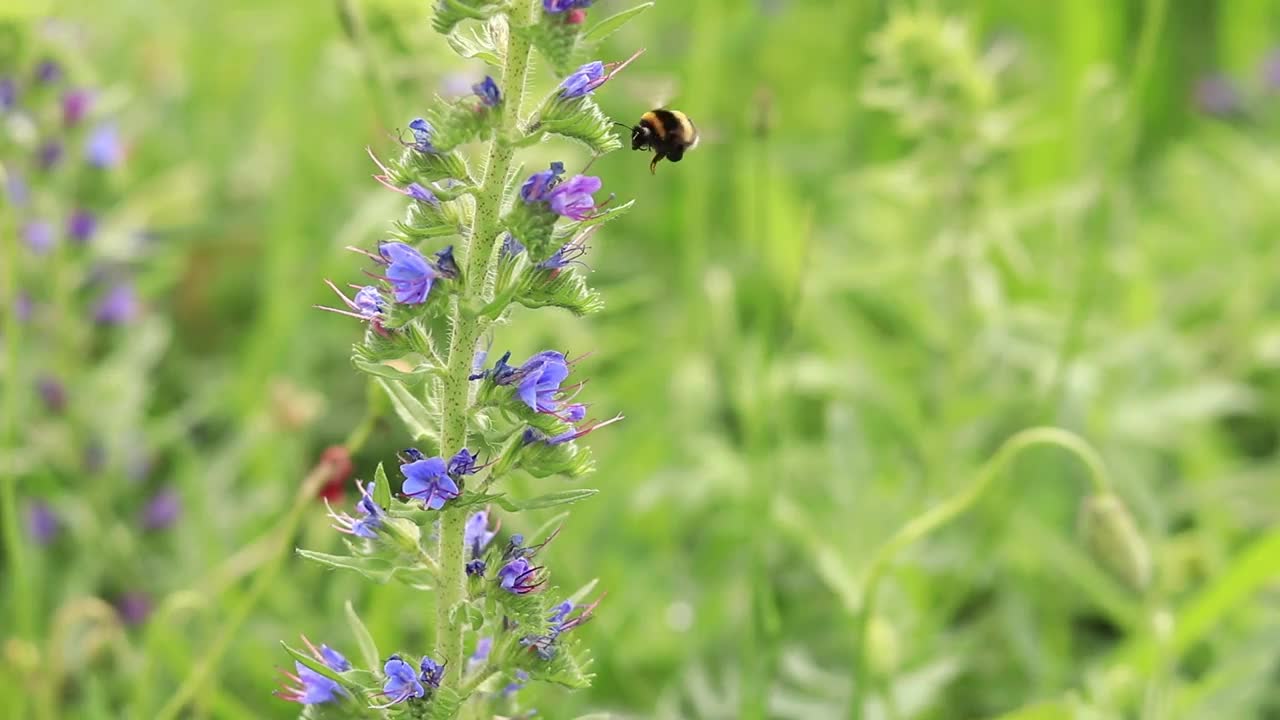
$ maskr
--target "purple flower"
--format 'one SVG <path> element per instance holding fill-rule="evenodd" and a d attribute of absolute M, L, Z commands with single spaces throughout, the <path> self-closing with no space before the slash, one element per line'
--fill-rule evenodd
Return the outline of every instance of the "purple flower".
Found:
<path fill-rule="evenodd" d="M 35 308 L 31 296 L 25 291 L 19 291 L 15 303 L 16 314 L 19 321 L 24 322 L 28 321 L 34 312 Z"/>
<path fill-rule="evenodd" d="M 275 693 L 280 698 L 305 705 L 316 705 L 334 701 L 347 693 L 339 683 L 313 670 L 300 662 L 295 661 L 296 673 L 283 673 L 294 685 L 287 685 Z M 348 660 L 340 653 L 324 644 L 318 649 L 303 637 L 303 640 L 314 657 L 335 672 L 344 672 L 352 668 Z"/>
<path fill-rule="evenodd" d="M 17 101 L 18 91 L 16 82 L 10 77 L 0 77 L 0 110 L 8 110 L 15 106 Z"/>
<path fill-rule="evenodd" d="M 421 253 L 412 247 L 402 242 L 384 242 L 379 247 L 379 253 L 388 265 L 386 273 L 386 278 L 392 287 L 396 302 L 406 304 L 420 304 L 425 302 L 437 273 Z"/>
<path fill-rule="evenodd" d="M 504 238 L 500 251 L 501 256 L 505 258 L 513 258 L 524 252 L 526 248 L 517 238 L 508 233 Z"/>
<path fill-rule="evenodd" d="M 496 535 L 497 530 L 489 531 L 488 526 L 489 519 L 487 510 L 481 510 L 470 515 L 464 527 L 464 546 L 470 549 L 473 558 L 478 558 Z"/>
<path fill-rule="evenodd" d="M 62 70 L 60 65 L 52 59 L 46 58 L 41 61 L 37 66 L 35 72 L 35 77 L 37 81 L 43 84 L 50 84 L 58 81 L 62 76 Z"/>
<path fill-rule="evenodd" d="M 181 497 L 177 491 L 172 488 L 165 488 L 157 493 L 147 502 L 142 511 L 140 521 L 142 526 L 148 530 L 163 530 L 172 526 L 180 516 L 182 511 Z"/>
<path fill-rule="evenodd" d="M 23 228 L 23 238 L 29 248 L 34 252 L 42 255 L 46 253 L 52 248 L 54 240 L 54 230 L 50 223 L 38 220 L 34 220 L 27 223 Z"/>
<path fill-rule="evenodd" d="M 489 107 L 495 107 L 501 103 L 501 93 L 497 84 L 491 76 L 486 76 L 483 81 L 472 86 L 473 92 L 480 97 L 483 104 Z"/>
<path fill-rule="evenodd" d="M 56 414 L 64 411 L 67 403 L 67 396 L 65 386 L 55 378 L 48 376 L 44 376 L 37 381 L 37 388 L 43 402 L 49 411 Z"/>
<path fill-rule="evenodd" d="M 10 201 L 16 206 L 25 206 L 29 200 L 29 188 L 21 176 L 17 172 L 10 171 L 8 177 L 7 186 L 6 191 Z"/>
<path fill-rule="evenodd" d="M 374 707 L 387 707 L 404 701 L 411 697 L 421 698 L 425 696 L 426 692 L 412 666 L 397 655 L 391 655 L 384 665 L 384 674 L 387 679 L 383 686 L 383 694 L 391 699 L 386 705 Z"/>
<path fill-rule="evenodd" d="M 410 197 L 421 202 L 434 206 L 439 206 L 439 200 L 430 190 L 415 182 L 407 186 L 404 192 Z"/>
<path fill-rule="evenodd" d="M 62 157 L 63 153 L 63 147 L 61 143 L 55 140 L 51 140 L 42 144 L 38 152 L 37 162 L 41 169 L 48 170 L 54 167 Z"/>
<path fill-rule="evenodd" d="M 420 152 L 434 154 L 438 154 L 438 152 L 432 144 L 432 136 L 434 133 L 434 129 L 424 118 L 417 118 L 409 123 L 409 128 L 414 136 L 414 142 L 409 146 Z"/>
<path fill-rule="evenodd" d="M 565 99 L 571 99 L 590 94 L 607 80 L 604 63 L 600 61 L 594 61 L 581 66 L 566 78 L 560 85 L 561 97 Z"/>
<path fill-rule="evenodd" d="M 67 221 L 66 233 L 71 239 L 81 243 L 89 241 L 95 232 L 97 225 L 96 217 L 91 212 L 82 209 L 74 211 Z"/>
<path fill-rule="evenodd" d="M 575 403 L 567 406 L 563 414 L 564 419 L 571 423 L 576 424 L 585 419 L 587 409 L 585 404 Z"/>
<path fill-rule="evenodd" d="M 532 565 L 526 557 L 521 556 L 513 559 L 506 563 L 497 573 L 497 579 L 499 586 L 511 593 L 520 595 L 532 593 L 541 588 L 546 579 L 542 567 Z"/>
<path fill-rule="evenodd" d="M 61 522 L 52 509 L 42 501 L 32 501 L 27 508 L 26 515 L 28 535 L 39 545 L 47 545 L 55 540 L 61 529 Z"/>
<path fill-rule="evenodd" d="M 450 245 L 435 253 L 436 261 L 435 268 L 441 277 L 448 279 L 456 278 L 460 273 L 460 269 L 457 264 L 453 252 L 453 246 Z"/>
<path fill-rule="evenodd" d="M 405 452 L 411 457 L 421 458 L 401 465 L 400 469 L 406 478 L 402 490 L 404 495 L 422 500 L 427 508 L 434 510 L 440 510 L 447 501 L 457 497 L 461 490 L 447 472 L 446 464 L 443 458 L 439 457 L 424 458 L 415 449 L 412 454 Z"/>
<path fill-rule="evenodd" d="M 153 600 L 148 593 L 141 591 L 131 591 L 123 594 L 117 598 L 114 604 L 122 622 L 129 626 L 138 626 L 145 622 L 150 615 L 154 607 Z"/>
<path fill-rule="evenodd" d="M 1197 107 L 1206 114 L 1217 116 L 1228 116 L 1237 114 L 1242 108 L 1242 103 L 1240 95 L 1231 79 L 1223 75 L 1214 74 L 1202 77 L 1195 85 L 1194 96 Z"/>
<path fill-rule="evenodd" d="M 526 671 L 521 669 L 514 670 L 514 680 L 504 687 L 501 694 L 506 697 L 511 695 L 523 688 L 525 683 L 527 683 L 530 677 Z"/>
<path fill-rule="evenodd" d="M 476 456 L 471 454 L 465 447 L 449 460 L 447 471 L 449 475 L 455 478 L 475 473 L 482 468 L 477 468 L 475 463 Z"/>
<path fill-rule="evenodd" d="M 353 301 L 353 304 L 357 312 L 362 316 L 370 320 L 383 312 L 384 307 L 383 300 L 377 288 L 373 286 L 363 286 L 356 294 Z"/>
<path fill-rule="evenodd" d="M 552 413 L 559 410 L 560 404 L 557 398 L 560 392 L 560 385 L 569 376 L 569 367 L 563 354 L 555 351 L 544 351 L 533 356 L 523 364 L 517 373 L 518 377 L 517 396 L 531 409 L 539 412 Z"/>
<path fill-rule="evenodd" d="M 375 321 L 380 318 L 385 310 L 385 303 L 377 287 L 373 286 L 365 286 L 360 288 L 353 299 L 348 297 L 332 282 L 325 280 L 326 284 L 338 295 L 350 310 L 344 310 L 318 305 L 313 307 L 366 321 Z"/>
<path fill-rule="evenodd" d="M 351 665 L 344 655 L 327 645 L 321 644 L 319 651 L 320 659 L 329 667 L 338 672 L 345 672 L 351 669 Z"/>
<path fill-rule="evenodd" d="M 64 124 L 68 127 L 72 127 L 80 123 L 88 113 L 93 101 L 93 95 L 86 89 L 74 89 L 66 92 L 62 98 L 62 110 Z"/>
<path fill-rule="evenodd" d="M 1280 92 L 1280 47 L 1270 52 L 1264 59 L 1262 65 L 1262 79 L 1264 88 L 1271 92 Z"/>
<path fill-rule="evenodd" d="M 482 637 L 477 640 L 475 651 L 468 659 L 468 668 L 473 669 L 487 661 L 492 651 L 493 637 Z"/>
<path fill-rule="evenodd" d="M 345 513 L 336 513 L 325 498 L 325 504 L 329 511 L 328 515 L 337 523 L 331 526 L 346 534 L 372 539 L 377 537 L 377 529 L 380 527 L 384 511 L 372 497 L 374 482 L 363 486 L 358 479 L 356 483 L 361 495 L 355 507 L 359 517 L 354 517 Z"/>
<path fill-rule="evenodd" d="M 538 264 L 539 269 L 548 270 L 553 274 L 576 261 L 586 253 L 589 248 L 586 244 L 586 239 L 592 235 L 599 226 L 597 225 L 585 231 L 571 241 L 560 247 L 547 258 Z"/>
<path fill-rule="evenodd" d="M 436 662 L 427 656 L 423 656 L 420 663 L 420 678 L 423 684 L 433 689 L 439 688 L 444 675 L 444 666 Z"/>
<path fill-rule="evenodd" d="M 560 184 L 551 191 L 548 198 L 551 209 L 562 216 L 575 220 L 584 220 L 597 208 L 593 196 L 603 185 L 598 177 L 578 175 Z"/>
<path fill-rule="evenodd" d="M 523 184 L 520 191 L 522 199 L 528 203 L 540 202 L 548 199 L 550 192 L 559 182 L 559 177 L 565 173 L 563 162 L 552 162 L 548 170 L 533 174 Z"/>
<path fill-rule="evenodd" d="M 87 138 L 85 148 L 85 154 L 88 161 L 92 166 L 105 170 L 114 168 L 120 165 L 123 160 L 124 154 L 123 146 L 119 139 L 117 131 L 114 125 L 108 123 L 97 126 Z"/>
<path fill-rule="evenodd" d="M 543 0 L 543 6 L 546 13 L 557 14 L 575 9 L 582 9 L 589 8 L 594 0 Z"/>
<path fill-rule="evenodd" d="M 111 288 L 96 306 L 94 314 L 95 321 L 101 324 L 125 324 L 135 319 L 141 309 L 133 285 L 128 283 L 119 283 Z"/>

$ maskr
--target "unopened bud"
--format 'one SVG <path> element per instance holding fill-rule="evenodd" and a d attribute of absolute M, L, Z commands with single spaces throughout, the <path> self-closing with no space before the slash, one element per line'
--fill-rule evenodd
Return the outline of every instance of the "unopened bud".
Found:
<path fill-rule="evenodd" d="M 1082 505 L 1080 517 L 1080 532 L 1089 550 L 1097 561 L 1112 574 L 1135 590 L 1143 591 L 1150 585 L 1152 574 L 1152 560 L 1150 550 L 1133 517 L 1121 499 L 1111 492 L 1087 497 Z"/>
<path fill-rule="evenodd" d="M 881 615 L 873 615 L 868 622 L 866 643 L 868 651 L 867 655 L 870 667 L 874 673 L 882 677 L 890 676 L 897 670 L 900 660 L 900 643 L 895 627 L 887 618 Z"/>

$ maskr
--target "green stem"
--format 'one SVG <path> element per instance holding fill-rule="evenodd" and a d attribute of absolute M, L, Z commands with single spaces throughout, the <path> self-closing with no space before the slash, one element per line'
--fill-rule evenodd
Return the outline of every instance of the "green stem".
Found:
<path fill-rule="evenodd" d="M 1025 449 L 1039 445 L 1057 446 L 1074 454 L 1087 468 L 1093 489 L 1098 494 L 1109 493 L 1111 484 L 1102 459 L 1090 445 L 1074 433 L 1059 428 L 1035 427 L 1017 433 L 1006 440 L 995 453 L 980 469 L 973 481 L 960 492 L 939 505 L 910 520 L 876 551 L 869 564 L 862 592 L 861 603 L 854 635 L 854 693 L 850 708 L 850 717 L 854 720 L 862 718 L 863 702 L 858 693 L 872 685 L 866 654 L 867 629 L 875 610 L 876 590 L 890 564 L 899 552 L 947 524 L 973 507 L 1012 459 Z"/>
<path fill-rule="evenodd" d="M 451 316 L 451 337 L 446 372 L 440 384 L 442 409 L 441 452 L 448 456 L 464 447 L 467 440 L 467 421 L 470 410 L 470 383 L 468 379 L 483 323 L 471 309 L 482 304 L 494 249 L 501 226 L 499 217 L 505 182 L 513 157 L 512 139 L 515 135 L 529 69 L 530 42 L 519 27 L 511 27 L 500 86 L 505 94 L 499 125 L 488 147 L 483 178 L 476 196 L 475 214 L 466 239 L 465 257 L 467 281 L 462 296 L 455 301 Z M 453 612 L 466 598 L 464 530 L 466 512 L 449 510 L 442 515 L 440 537 L 440 581 L 437 588 L 436 659 L 447 663 L 446 674 L 457 673 L 459 687 L 463 668 L 463 642 L 464 618 Z M 511 16 L 514 25 L 534 22 L 539 4 L 536 0 L 523 0 Z"/>

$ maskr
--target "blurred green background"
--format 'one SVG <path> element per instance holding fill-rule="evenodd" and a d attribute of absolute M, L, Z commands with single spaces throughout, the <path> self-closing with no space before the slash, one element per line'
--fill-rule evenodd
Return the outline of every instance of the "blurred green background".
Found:
<path fill-rule="evenodd" d="M 585 351 L 593 415 L 625 412 L 627 422 L 592 436 L 600 494 L 575 508 L 548 560 L 564 588 L 597 579 L 609 595 L 582 634 L 595 653 L 598 678 L 591 691 L 530 690 L 542 717 L 569 718 L 593 710 L 634 718 L 840 718 L 854 696 L 876 718 L 1101 718 L 1280 718 L 1280 114 L 1280 3 L 1273 0 L 878 0 L 663 0 L 607 43 L 606 61 L 648 52 L 597 95 L 606 111 L 625 124 L 662 102 L 688 112 L 705 136 L 696 152 L 650 177 L 641 154 L 613 152 L 591 168 L 634 211 L 597 235 L 589 262 L 608 309 L 587 319 L 525 311 L 498 332 L 495 349 Z M 153 461 L 149 482 L 177 487 L 185 514 L 164 536 L 133 537 L 134 512 L 94 506 L 81 484 L 128 486 L 122 459 L 92 477 L 69 466 L 12 463 L 3 472 L 19 503 L 45 496 L 68 518 L 66 536 L 48 547 L 20 540 L 4 562 L 0 710 L 6 717 L 149 718 L 192 672 L 208 672 L 189 718 L 296 717 L 296 707 L 270 696 L 286 658 L 277 643 L 299 635 L 349 648 L 343 605 L 349 599 L 384 646 L 412 647 L 430 637 L 430 606 L 404 586 L 375 586 L 301 562 L 289 547 L 336 548 L 320 502 L 292 503 L 306 471 L 373 412 L 373 434 L 354 459 L 359 477 L 406 445 L 395 419 L 348 364 L 356 323 L 310 308 L 333 300 L 321 281 L 360 282 L 359 264 L 343 245 L 371 245 L 401 212 L 401 199 L 376 185 L 365 145 L 388 155 L 396 133 L 438 94 L 463 94 L 486 70 L 457 60 L 431 26 L 427 0 L 279 0 L 57 2 L 48 13 L 77 29 L 78 73 L 110 94 L 129 153 L 116 217 L 141 221 L 156 238 L 136 267 L 148 314 L 149 361 L 68 366 L 68 389 L 92 428 L 134 438 Z M 1020 454 L 970 512 L 898 557 L 883 583 L 869 639 L 878 692 L 852 687 L 854 642 L 868 558 L 900 526 L 963 489 L 1010 434 L 1041 424 L 1075 431 L 1101 453 L 1153 556 L 1154 583 L 1137 593 L 1103 568 L 1076 531 L 1088 477 L 1069 453 L 1045 447 Z M 31 447 L 46 424 L 20 362 L 7 356 L 7 454 Z M 147 623 L 127 628 L 90 599 L 144 591 L 156 606 Z M 76 393 L 107 368 L 106 381 L 135 389 L 110 402 Z M 585 165 L 580 149 L 545 143 L 529 161 Z M 536 528 L 550 513 L 508 520 L 507 529 Z M 7 262 L 26 262 L 9 224 Z M 623 10 L 625 0 L 598 0 L 592 14 Z M 542 67 L 539 90 L 557 81 Z"/>

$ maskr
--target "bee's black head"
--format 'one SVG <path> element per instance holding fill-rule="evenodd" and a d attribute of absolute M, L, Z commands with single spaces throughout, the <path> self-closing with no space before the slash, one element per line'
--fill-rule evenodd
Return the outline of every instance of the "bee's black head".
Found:
<path fill-rule="evenodd" d="M 652 136 L 652 130 L 644 124 L 638 124 L 632 128 L 632 150 L 639 150 L 646 149 L 651 146 Z"/>

